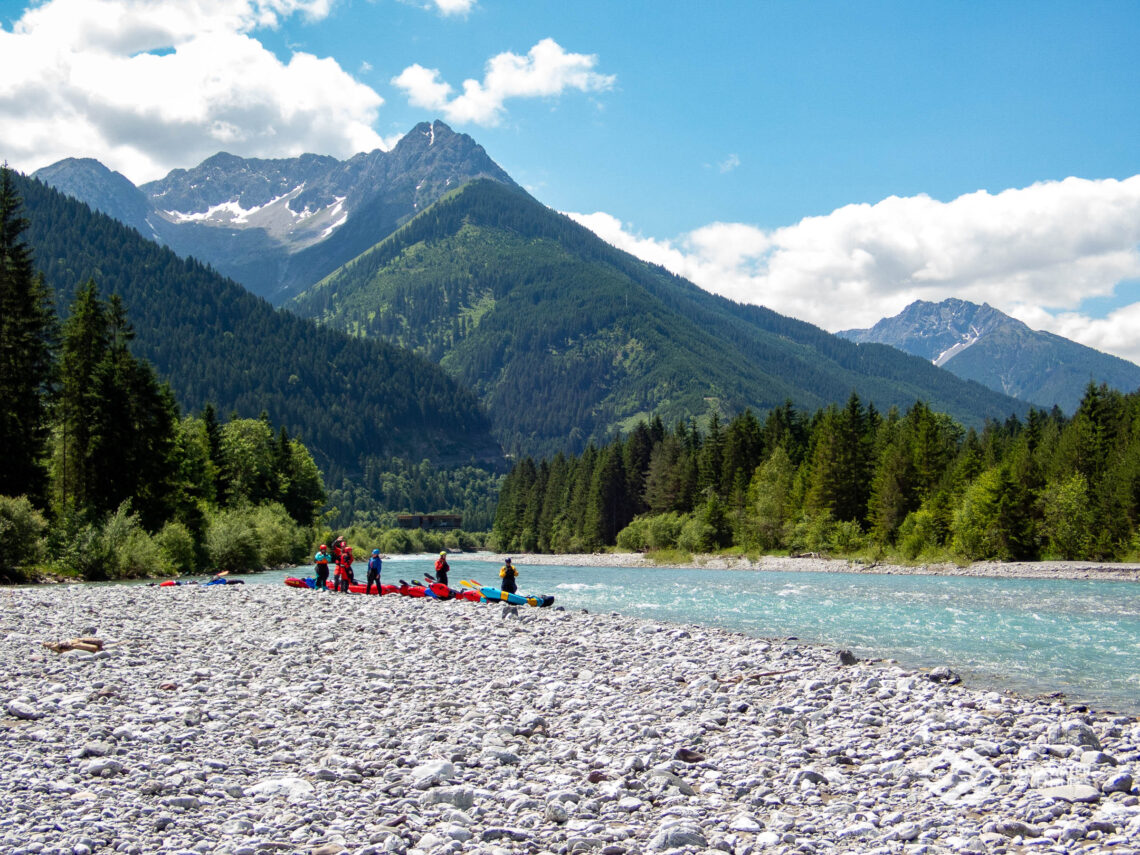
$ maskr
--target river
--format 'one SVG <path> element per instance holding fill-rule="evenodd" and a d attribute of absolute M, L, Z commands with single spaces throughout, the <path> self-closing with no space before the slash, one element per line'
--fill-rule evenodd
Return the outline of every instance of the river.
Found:
<path fill-rule="evenodd" d="M 972 685 L 1033 695 L 1063 692 L 1069 701 L 1140 715 L 1140 583 L 1057 579 L 1011 579 L 978 577 L 658 568 L 520 566 L 519 592 L 555 594 L 557 607 L 616 612 L 653 620 L 723 627 L 759 637 L 790 637 L 852 651 L 861 658 L 894 658 L 907 667 L 949 666 Z M 497 584 L 497 564 L 451 556 L 451 583 L 471 577 L 485 584 Z M 384 580 L 411 579 L 431 570 L 434 557 L 398 556 L 384 561 Z M 286 575 L 312 575 L 311 567 L 244 577 L 248 583 L 280 583 Z M 363 580 L 365 564 L 355 565 L 356 578 Z"/>

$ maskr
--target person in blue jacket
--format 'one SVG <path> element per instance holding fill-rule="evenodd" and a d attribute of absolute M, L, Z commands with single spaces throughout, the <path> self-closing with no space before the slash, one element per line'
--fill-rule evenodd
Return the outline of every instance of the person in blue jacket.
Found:
<path fill-rule="evenodd" d="M 366 594 L 370 594 L 373 582 L 375 582 L 378 594 L 382 593 L 381 586 L 382 556 L 379 549 L 373 549 L 367 568 Z"/>

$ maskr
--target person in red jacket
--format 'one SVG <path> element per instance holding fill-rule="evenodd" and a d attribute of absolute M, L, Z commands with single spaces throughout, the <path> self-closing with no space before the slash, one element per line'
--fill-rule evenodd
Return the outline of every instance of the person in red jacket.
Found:
<path fill-rule="evenodd" d="M 447 555 L 446 551 L 441 551 L 437 560 L 434 566 L 436 580 L 446 586 L 449 585 L 448 575 L 450 568 L 447 559 Z"/>
<path fill-rule="evenodd" d="M 350 584 L 353 578 L 352 565 L 353 560 L 352 549 L 350 546 L 344 546 L 341 550 L 336 569 L 336 586 L 337 590 L 343 593 L 348 593 Z"/>

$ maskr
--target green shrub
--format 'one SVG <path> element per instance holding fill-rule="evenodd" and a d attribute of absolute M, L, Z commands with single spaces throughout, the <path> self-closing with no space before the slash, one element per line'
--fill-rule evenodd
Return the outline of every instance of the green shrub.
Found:
<path fill-rule="evenodd" d="M 176 574 L 187 574 L 193 572 L 196 568 L 196 549 L 193 537 L 187 527 L 180 522 L 170 521 L 154 537 L 166 561 Z"/>
<path fill-rule="evenodd" d="M 114 560 L 113 578 L 141 578 L 172 575 L 174 566 L 163 552 L 157 541 L 138 525 L 128 530 L 120 542 L 116 543 L 113 548 Z"/>
<path fill-rule="evenodd" d="M 258 534 L 248 509 L 238 508 L 218 511 L 210 517 L 206 534 L 206 549 L 211 568 L 218 570 L 245 571 L 261 568 Z"/>
<path fill-rule="evenodd" d="M 832 541 L 832 533 L 835 525 L 829 510 L 808 513 L 804 513 L 796 523 L 791 527 L 788 537 L 788 546 L 792 552 L 825 552 L 830 548 Z"/>
<path fill-rule="evenodd" d="M 259 566 L 273 567 L 300 562 L 307 558 L 309 539 L 309 532 L 297 524 L 280 503 L 269 503 L 249 510 L 250 523 L 256 533 Z"/>
<path fill-rule="evenodd" d="M 1094 519 L 1087 481 L 1084 475 L 1077 473 L 1062 481 L 1051 481 L 1044 490 L 1041 499 L 1044 521 L 1043 530 L 1048 539 L 1050 553 L 1056 557 L 1069 560 L 1081 558 L 1089 554 L 1093 539 L 1092 530 Z"/>
<path fill-rule="evenodd" d="M 897 530 L 897 547 L 900 553 L 908 560 L 915 560 L 930 548 L 937 545 L 935 538 L 937 534 L 933 515 L 927 508 L 909 512 Z"/>
<path fill-rule="evenodd" d="M 828 534 L 828 550 L 841 554 L 851 554 L 862 548 L 864 541 L 863 533 L 858 521 L 844 521 L 833 524 Z"/>
<path fill-rule="evenodd" d="M 717 529 L 703 518 L 691 517 L 683 525 L 677 540 L 677 546 L 681 549 L 691 553 L 709 552 L 717 546 Z"/>
<path fill-rule="evenodd" d="M 637 517 L 616 534 L 616 544 L 619 549 L 630 552 L 641 552 L 649 549 L 649 517 Z"/>
<path fill-rule="evenodd" d="M 688 518 L 687 515 L 674 512 L 668 512 L 651 518 L 648 527 L 648 548 L 654 550 L 668 550 L 676 547 L 683 527 Z"/>
<path fill-rule="evenodd" d="M 125 501 L 101 523 L 87 523 L 76 517 L 65 517 L 59 521 L 58 543 L 53 564 L 60 573 L 76 573 L 88 581 L 137 578 L 158 574 L 169 574 L 174 567 L 162 553 L 158 545 L 142 527 L 137 514 L 131 513 L 129 501 Z"/>
<path fill-rule="evenodd" d="M 10 578 L 21 578 L 22 571 L 35 565 L 43 554 L 45 533 L 47 524 L 41 513 L 33 507 L 26 496 L 14 497 L 0 496 L 0 572 Z"/>
<path fill-rule="evenodd" d="M 379 547 L 382 552 L 392 554 L 409 554 L 419 551 L 417 542 L 410 530 L 397 528 L 386 531 L 381 537 Z"/>
<path fill-rule="evenodd" d="M 683 528 L 689 517 L 675 512 L 669 512 L 661 514 L 641 516 L 632 521 L 626 528 L 619 532 L 616 538 L 616 545 L 621 549 L 626 551 L 643 552 L 651 550 L 668 550 L 676 547 Z"/>

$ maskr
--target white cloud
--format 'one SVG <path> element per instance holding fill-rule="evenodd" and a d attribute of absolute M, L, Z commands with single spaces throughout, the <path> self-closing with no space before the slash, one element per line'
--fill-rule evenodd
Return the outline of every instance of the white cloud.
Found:
<path fill-rule="evenodd" d="M 737 168 L 741 162 L 739 156 L 734 153 L 728 155 L 717 167 L 722 174 L 730 172 Z"/>
<path fill-rule="evenodd" d="M 1122 181 L 1070 179 L 990 194 L 982 190 L 944 203 L 925 196 L 887 198 L 876 204 L 856 204 L 782 228 L 766 230 L 744 224 L 712 223 L 671 242 L 640 237 L 608 214 L 570 215 L 616 246 L 665 267 L 708 290 L 742 302 L 759 304 L 832 330 L 867 327 L 918 299 L 939 301 L 952 296 L 991 305 L 1037 327 L 1140 363 L 1140 305 L 1128 306 L 1097 320 L 1079 311 L 1085 298 L 1111 296 L 1119 282 L 1140 277 L 1140 175 Z"/>
<path fill-rule="evenodd" d="M 588 92 L 609 90 L 616 80 L 615 76 L 599 74 L 593 70 L 597 62 L 597 56 L 568 53 L 552 39 L 546 38 L 534 45 L 525 57 L 507 51 L 489 59 L 483 82 L 472 79 L 464 80 L 462 93 L 453 97 L 454 88 L 442 79 L 437 69 L 427 69 L 417 64 L 410 66 L 392 80 L 392 84 L 405 91 L 413 105 L 443 112 L 448 120 L 457 123 L 468 122 L 483 125 L 494 125 L 500 122 L 504 113 L 506 100 L 512 98 L 557 96 L 567 90 Z"/>
<path fill-rule="evenodd" d="M 473 9 L 476 4 L 476 0 L 433 0 L 434 4 L 440 13 L 446 16 L 451 15 L 466 15 Z"/>
<path fill-rule="evenodd" d="M 257 28 L 274 27 L 295 14 L 315 21 L 328 15 L 334 0 L 49 0 L 28 10 L 10 32 L 0 29 L 0 154 L 16 167 L 28 171 L 71 155 L 93 156 L 139 183 L 163 175 L 173 167 L 194 164 L 223 148 L 242 156 L 284 156 L 310 151 L 344 156 L 382 146 L 372 127 L 383 98 L 339 67 L 336 61 L 297 51 L 283 63 L 250 34 Z"/>

